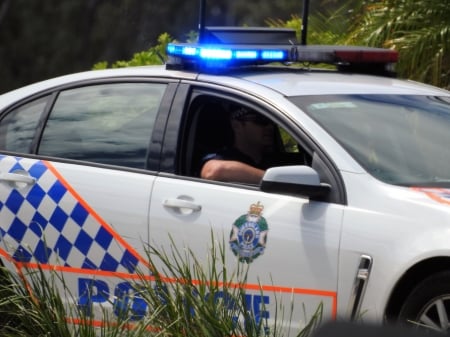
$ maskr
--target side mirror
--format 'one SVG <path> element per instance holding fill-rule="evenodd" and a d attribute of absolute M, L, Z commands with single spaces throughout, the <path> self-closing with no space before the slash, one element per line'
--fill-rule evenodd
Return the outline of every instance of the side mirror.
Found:
<path fill-rule="evenodd" d="M 314 169 L 308 166 L 284 166 L 269 168 L 264 175 L 260 187 L 262 191 L 267 192 L 299 196 L 305 196 L 309 198 L 318 198 L 326 196 L 331 191 L 331 187 L 329 184 L 321 183 L 319 175 Z"/>

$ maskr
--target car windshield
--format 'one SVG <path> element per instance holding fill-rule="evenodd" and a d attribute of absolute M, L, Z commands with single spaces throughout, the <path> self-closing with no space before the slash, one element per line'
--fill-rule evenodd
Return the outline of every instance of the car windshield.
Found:
<path fill-rule="evenodd" d="M 438 97 L 403 95 L 331 95 L 329 96 L 299 96 L 290 98 L 293 102 L 325 128 L 368 172 L 378 179 L 391 184 L 406 186 L 417 186 L 446 187 L 450 186 L 450 97 Z"/>

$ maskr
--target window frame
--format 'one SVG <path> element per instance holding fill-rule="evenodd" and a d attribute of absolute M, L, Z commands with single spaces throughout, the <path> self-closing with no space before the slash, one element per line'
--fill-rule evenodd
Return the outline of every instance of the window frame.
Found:
<path fill-rule="evenodd" d="M 150 143 L 148 147 L 145 171 L 158 171 L 160 166 L 162 142 L 169 111 L 180 81 L 177 79 L 142 77 L 114 77 L 112 78 L 104 78 L 84 80 L 65 84 L 38 92 L 22 99 L 16 102 L 1 112 L 0 117 L 0 123 L 3 118 L 26 104 L 44 97 L 48 95 L 48 99 L 45 109 L 40 118 L 31 144 L 30 149 L 27 153 L 20 153 L 3 150 L 0 152 L 8 154 L 18 154 L 25 157 L 30 157 L 74 164 L 81 164 L 96 167 L 106 167 L 114 169 L 129 170 L 142 170 L 123 166 L 111 165 L 85 161 L 76 160 L 60 157 L 47 156 L 38 154 L 38 147 L 49 116 L 54 106 L 56 99 L 61 91 L 69 90 L 87 86 L 118 83 L 159 83 L 167 85 L 165 92 L 163 93 L 159 108 L 154 123 L 154 129 L 158 132 L 152 132 Z"/>
<path fill-rule="evenodd" d="M 264 102 L 250 96 L 239 95 L 235 90 L 220 87 L 211 84 L 191 83 L 181 83 L 183 89 L 178 91 L 169 116 L 167 129 L 170 130 L 171 136 L 164 138 L 163 155 L 166 159 L 166 166 L 161 168 L 162 175 L 177 179 L 200 181 L 206 183 L 249 189 L 259 189 L 259 186 L 235 183 L 211 181 L 187 175 L 183 164 L 187 143 L 189 139 L 189 123 L 193 121 L 189 110 L 193 99 L 199 95 L 206 95 L 224 99 L 248 106 L 261 113 L 275 122 L 286 131 L 311 155 L 315 168 L 326 183 L 332 184 L 333 188 L 332 193 L 323 201 L 347 205 L 347 200 L 344 183 L 341 176 L 333 162 L 311 137 L 307 132 L 290 120 L 274 107 Z M 177 137 L 173 137 L 173 133 L 177 133 Z"/>

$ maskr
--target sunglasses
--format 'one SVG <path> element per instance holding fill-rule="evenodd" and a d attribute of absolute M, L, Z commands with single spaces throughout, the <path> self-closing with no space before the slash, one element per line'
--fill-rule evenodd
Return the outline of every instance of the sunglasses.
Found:
<path fill-rule="evenodd" d="M 240 121 L 247 122 L 251 122 L 257 125 L 262 126 L 266 126 L 272 123 L 271 120 L 270 120 L 263 116 L 246 116 L 248 117 L 244 117 L 237 119 Z"/>

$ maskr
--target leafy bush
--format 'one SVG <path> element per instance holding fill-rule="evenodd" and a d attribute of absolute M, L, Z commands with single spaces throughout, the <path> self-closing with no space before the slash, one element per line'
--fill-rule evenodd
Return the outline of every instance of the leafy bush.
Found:
<path fill-rule="evenodd" d="M 172 41 L 172 39 L 168 33 L 162 33 L 158 38 L 158 44 L 148 49 L 148 50 L 135 53 L 131 59 L 127 61 L 118 61 L 114 62 L 111 66 L 113 68 L 119 68 L 135 66 L 163 64 L 166 57 L 166 48 L 168 43 Z M 105 69 L 109 67 L 109 63 L 105 61 L 103 62 L 96 63 L 93 67 L 94 70 Z"/>

